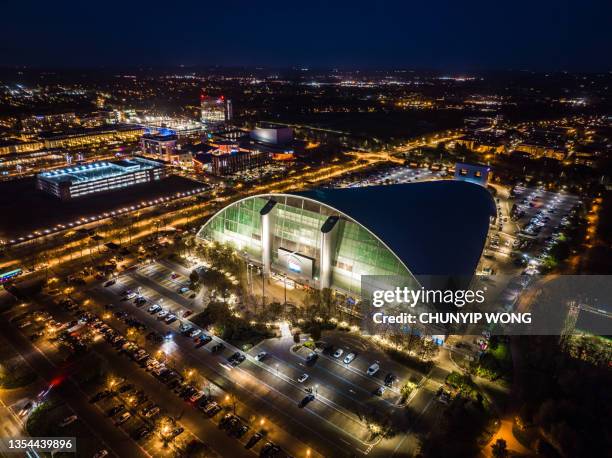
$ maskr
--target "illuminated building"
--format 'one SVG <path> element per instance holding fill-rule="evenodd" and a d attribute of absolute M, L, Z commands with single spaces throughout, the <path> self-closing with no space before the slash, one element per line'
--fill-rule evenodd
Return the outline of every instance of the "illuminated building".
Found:
<path fill-rule="evenodd" d="M 237 172 L 255 168 L 268 164 L 271 160 L 270 154 L 262 152 L 244 151 L 234 151 L 228 154 L 211 154 L 211 173 L 215 175 L 229 175 Z"/>
<path fill-rule="evenodd" d="M 552 158 L 561 161 L 565 159 L 568 153 L 565 147 L 548 144 L 531 142 L 525 142 L 518 145 L 515 149 L 517 151 L 526 153 L 535 158 L 539 158 L 543 157 Z"/>
<path fill-rule="evenodd" d="M 274 127 L 259 127 L 251 131 L 247 142 L 243 142 L 242 146 L 246 149 L 256 152 L 270 154 L 273 160 L 280 161 L 295 160 L 295 152 L 294 147 L 297 142 L 294 142 L 293 129 L 289 127 Z"/>
<path fill-rule="evenodd" d="M 107 162 L 98 162 L 41 173 L 37 175 L 36 188 L 60 198 L 66 200 L 94 193 L 104 192 L 162 179 L 167 175 L 163 164 L 147 159 L 138 157 L 129 159 Z"/>
<path fill-rule="evenodd" d="M 74 112 L 65 113 L 42 115 L 35 115 L 24 118 L 21 121 L 21 129 L 25 132 L 39 132 L 45 130 L 50 130 L 62 127 L 69 127 L 78 124 L 78 120 Z"/>
<path fill-rule="evenodd" d="M 114 141 L 120 142 L 137 141 L 144 132 L 144 129 L 138 126 L 115 126 L 111 127 L 106 127 L 87 129 L 80 129 L 60 134 L 51 133 L 49 134 L 41 134 L 41 139 L 43 140 L 45 148 L 59 148 L 80 147 L 92 145 L 98 143 L 106 143 Z"/>
<path fill-rule="evenodd" d="M 293 129 L 289 127 L 258 127 L 249 133 L 250 138 L 261 143 L 275 145 L 281 145 L 289 143 L 293 141 Z"/>
<path fill-rule="evenodd" d="M 158 133 L 145 133 L 140 140 L 140 145 L 142 154 L 169 162 L 171 161 L 176 152 L 177 142 L 177 137 L 171 130 L 166 129 Z"/>
<path fill-rule="evenodd" d="M 495 216 L 495 203 L 486 188 L 462 181 L 431 181 L 390 186 L 317 190 L 285 194 L 266 194 L 248 197 L 233 203 L 218 212 L 199 230 L 199 240 L 230 245 L 251 262 L 262 266 L 264 274 L 279 273 L 299 283 L 318 288 L 328 288 L 356 295 L 361 292 L 362 275 L 383 275 L 414 279 L 414 275 L 473 275 L 483 250 L 491 218 Z"/>
<path fill-rule="evenodd" d="M 41 141 L 31 141 L 27 142 L 17 141 L 0 141 L 0 156 L 12 154 L 30 153 L 33 152 L 38 151 L 44 148 L 44 143 Z"/>
<path fill-rule="evenodd" d="M 488 166 L 476 164 L 460 163 L 456 163 L 454 176 L 455 180 L 469 182 L 483 186 L 487 186 L 489 178 L 492 169 Z"/>
<path fill-rule="evenodd" d="M 201 106 L 201 121 L 208 130 L 215 130 L 220 128 L 232 119 L 232 106 L 231 101 L 222 96 L 215 98 L 202 94 L 200 102 Z"/>

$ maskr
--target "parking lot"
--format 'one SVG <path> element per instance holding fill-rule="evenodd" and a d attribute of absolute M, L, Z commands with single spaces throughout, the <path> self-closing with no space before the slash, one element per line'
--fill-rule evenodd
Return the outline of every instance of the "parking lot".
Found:
<path fill-rule="evenodd" d="M 358 180 L 350 179 L 340 180 L 333 185 L 336 187 L 358 187 L 380 185 L 398 184 L 438 179 L 446 175 L 446 171 L 438 170 L 432 170 L 425 168 L 412 168 L 408 166 L 400 166 L 386 169 L 386 170 L 374 173 L 365 178 Z"/>
<path fill-rule="evenodd" d="M 216 386 L 241 395 L 236 396 L 245 404 L 244 408 L 268 419 L 289 424 L 288 431 L 297 436 L 304 435 L 304 431 L 321 436 L 314 426 L 323 424 L 330 435 L 326 442 L 331 446 L 338 433 L 346 444 L 366 449 L 369 434 L 361 416 L 367 412 L 388 411 L 390 416 L 397 416 L 399 425 L 403 423 L 403 407 L 398 405 L 400 398 L 399 387 L 408 381 L 418 386 L 421 376 L 392 361 L 380 351 L 376 353 L 362 342 L 356 341 L 348 345 L 340 340 L 334 345 L 335 337 L 331 337 L 326 349 L 318 348 L 316 362 L 305 361 L 309 353 L 304 347 L 294 352 L 292 338 L 268 339 L 249 351 L 244 362 L 232 360 L 232 354 L 243 354 L 240 350 L 212 335 L 209 330 L 191 329 L 187 332 L 181 332 L 189 323 L 185 316 L 191 309 L 184 306 L 185 298 L 176 291 L 184 279 L 166 266 L 159 264 L 130 271 L 120 277 L 114 285 L 95 287 L 95 293 L 115 302 L 124 312 L 128 311 L 146 326 L 146 333 L 154 333 L 160 341 L 152 352 L 160 351 L 177 366 L 193 367 Z M 125 300 L 127 290 L 140 294 L 147 301 L 140 306 L 134 304 L 135 298 Z M 337 346 L 343 346 L 343 358 L 333 358 Z M 375 363 L 381 368 L 369 376 L 366 370 Z M 355 359 L 345 364 L 342 359 L 350 353 L 355 353 Z M 199 340 L 206 334 L 212 340 L 201 345 Z M 267 355 L 259 362 L 255 356 L 264 351 Z M 314 398 L 300 407 L 300 403 L 310 396 Z M 220 343 L 225 348 L 213 351 Z M 308 374 L 308 379 L 300 381 L 303 374 Z M 171 314 L 177 318 L 167 322 Z"/>
<path fill-rule="evenodd" d="M 497 194 L 496 202 L 498 213 L 497 221 L 491 228 L 483 256 L 480 273 L 484 275 L 504 274 L 509 275 L 532 274 L 540 273 L 539 267 L 553 247 L 562 237 L 563 228 L 568 224 L 572 210 L 579 202 L 577 196 L 562 192 L 552 192 L 539 189 L 516 186 L 512 195 Z"/>

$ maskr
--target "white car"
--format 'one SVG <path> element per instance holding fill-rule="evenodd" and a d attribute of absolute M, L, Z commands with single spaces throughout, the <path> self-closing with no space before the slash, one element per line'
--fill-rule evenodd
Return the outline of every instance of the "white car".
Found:
<path fill-rule="evenodd" d="M 344 364 L 349 364 L 354 360 L 356 356 L 355 354 L 351 352 L 352 353 L 347 354 L 347 356 L 343 359 Z"/>
<path fill-rule="evenodd" d="M 333 353 L 333 357 L 336 358 L 340 358 L 344 352 L 344 350 L 339 348 Z"/>
<path fill-rule="evenodd" d="M 189 333 L 190 338 L 194 338 L 199 336 L 202 332 L 202 330 L 200 329 L 194 329 Z"/>
<path fill-rule="evenodd" d="M 169 312 L 168 310 L 163 309 L 156 315 L 160 318 L 163 318 L 167 316 Z"/>
<path fill-rule="evenodd" d="M 376 374 L 379 371 L 380 367 L 378 363 L 379 362 L 375 362 L 366 370 L 367 375 L 372 376 Z"/>
<path fill-rule="evenodd" d="M 261 361 L 266 358 L 267 354 L 265 351 L 263 351 L 259 353 L 255 356 L 255 358 L 257 361 Z"/>
<path fill-rule="evenodd" d="M 297 381 L 300 383 L 302 383 L 306 381 L 309 377 L 309 375 L 305 373 L 298 377 Z"/>

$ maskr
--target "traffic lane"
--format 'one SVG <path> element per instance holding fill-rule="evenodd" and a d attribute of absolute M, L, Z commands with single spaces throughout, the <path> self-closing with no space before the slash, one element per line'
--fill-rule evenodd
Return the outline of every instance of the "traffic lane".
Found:
<path fill-rule="evenodd" d="M 199 349 L 194 347 L 190 339 L 177 336 L 174 342 L 162 344 L 161 348 L 169 354 L 173 360 L 185 367 L 198 367 L 202 375 L 220 388 L 238 394 L 238 399 L 250 406 L 257 412 L 264 411 L 264 416 L 271 419 L 273 423 L 284 426 L 287 431 L 295 437 L 317 438 L 312 447 L 326 456 L 337 454 L 344 455 L 347 451 L 337 443 L 338 434 L 345 434 L 344 441 L 357 449 L 364 444 L 356 440 L 327 419 L 308 414 L 308 409 L 297 409 L 297 404 L 304 396 L 294 391 L 289 395 L 283 392 L 283 388 L 287 388 L 287 384 L 276 378 L 276 384 L 281 381 L 283 385 L 275 386 L 260 383 L 251 376 L 238 378 L 236 374 L 242 374 L 239 368 L 231 373 L 225 368 L 229 351 L 221 355 L 215 355 L 210 352 L 211 344 Z M 131 311 L 152 330 L 162 333 L 170 327 L 141 309 L 121 303 L 122 308 L 126 311 Z M 92 289 L 89 293 L 98 293 L 104 304 L 112 293 L 103 289 Z"/>
<path fill-rule="evenodd" d="M 155 261 L 146 265 L 140 266 L 134 271 L 161 284 L 171 291 L 182 286 L 188 285 L 190 281 L 187 277 L 176 272 Z"/>
<path fill-rule="evenodd" d="M 282 364 L 283 373 L 287 375 L 298 384 L 297 378 L 304 374 L 310 376 L 302 385 L 311 387 L 318 383 L 320 393 L 349 411 L 354 411 L 360 407 L 375 407 L 379 409 L 392 410 L 399 398 L 399 393 L 395 396 L 385 396 L 384 399 L 374 394 L 379 387 L 384 384 L 382 380 L 371 378 L 364 378 L 348 368 L 339 366 L 335 364 L 327 364 L 323 355 L 319 355 L 317 361 L 312 364 L 306 362 L 305 355 L 292 352 L 283 344 L 277 344 L 273 341 L 265 341 L 257 347 L 256 352 L 265 351 L 270 355 L 261 363 L 268 366 L 270 370 L 275 370 L 275 364 Z M 355 403 L 363 405 L 358 407 Z"/>
<path fill-rule="evenodd" d="M 126 276 L 132 278 L 137 282 L 142 284 L 155 291 L 159 294 L 165 297 L 169 297 L 174 302 L 188 308 L 192 308 L 194 304 L 194 301 L 186 298 L 177 292 L 160 285 L 157 281 L 151 279 L 137 271 L 129 271 L 124 274 L 124 278 Z"/>
<path fill-rule="evenodd" d="M 270 419 L 277 425 L 281 425 L 295 437 L 299 437 L 313 448 L 319 451 L 325 456 L 349 456 L 357 452 L 363 452 L 367 447 L 366 441 L 368 434 L 364 424 L 360 423 L 357 419 L 331 407 L 321 397 L 317 397 L 301 409 L 297 403 L 309 394 L 297 387 L 288 390 L 287 385 L 282 379 L 261 368 L 254 368 L 253 372 L 249 371 L 247 378 L 252 379 L 254 375 L 258 377 L 258 383 L 251 387 L 246 393 L 249 399 L 249 404 L 256 412 L 266 412 L 265 417 Z M 241 385 L 245 385 L 243 376 L 246 372 L 239 370 L 234 380 Z M 230 391 L 235 391 L 233 386 L 229 386 Z M 245 361 L 244 365 L 251 364 Z"/>
<path fill-rule="evenodd" d="M 128 300 L 121 296 L 121 292 L 126 289 L 139 290 L 141 295 L 149 302 L 140 307 L 144 309 L 153 304 L 158 304 L 163 308 L 174 314 L 179 318 L 182 318 L 184 310 L 193 310 L 193 307 L 186 307 L 169 298 L 165 295 L 149 287 L 144 285 L 135 279 L 129 276 L 121 276 L 114 285 L 107 287 L 108 292 L 114 295 L 108 297 L 115 302 L 124 303 L 136 308 L 132 299 Z M 99 286 L 95 285 L 91 290 L 95 290 Z"/>
<path fill-rule="evenodd" d="M 176 263 L 164 259 L 155 261 L 155 270 L 152 272 L 144 270 L 140 272 L 145 275 L 150 279 L 157 282 L 178 294 L 185 299 L 190 301 L 190 307 L 196 309 L 202 309 L 206 294 L 208 290 L 205 286 L 201 285 L 201 289 L 199 292 L 189 291 L 182 294 L 178 292 L 179 288 L 184 287 L 188 287 L 190 284 L 189 276 L 192 271 Z M 172 279 L 172 275 L 177 275 L 177 279 Z M 200 301 L 199 305 L 195 304 Z"/>
<path fill-rule="evenodd" d="M 86 395 L 77 384 L 67 378 L 54 387 L 54 393 L 61 397 L 65 403 L 69 406 L 88 427 L 93 432 L 97 433 L 109 451 L 118 456 L 132 456 L 136 457 L 149 456 L 122 431 L 109 424 L 101 424 L 100 419 L 100 412 L 86 401 Z M 56 367 L 26 338 L 4 320 L 0 320 L 0 329 L 5 337 L 11 342 L 11 346 L 24 358 L 37 374 L 49 383 L 61 375 L 61 371 Z"/>
<path fill-rule="evenodd" d="M 324 336 L 324 341 L 332 346 L 332 352 L 339 348 L 343 350 L 343 354 L 338 359 L 326 353 L 321 353 L 317 362 L 331 371 L 335 369 L 340 370 L 342 374 L 350 371 L 360 382 L 373 383 L 379 386 L 384 385 L 384 379 L 387 374 L 394 374 L 397 378 L 392 389 L 398 395 L 400 386 L 409 381 L 417 384 L 424 375 L 393 360 L 381 349 L 370 342 L 357 336 L 330 333 Z M 378 372 L 372 376 L 367 375 L 367 369 L 376 361 L 380 367 Z M 352 351 L 356 356 L 350 364 L 344 364 L 343 358 Z M 349 377 L 347 373 L 344 377 Z"/>
<path fill-rule="evenodd" d="M 292 409 L 296 411 L 305 410 L 317 416 L 323 421 L 330 423 L 339 432 L 350 431 L 354 438 L 362 442 L 367 438 L 367 430 L 354 411 L 357 410 L 354 405 L 352 410 L 345 409 L 335 403 L 333 399 L 327 396 L 321 386 L 316 392 L 312 384 L 301 384 L 287 378 L 281 367 L 277 371 L 253 361 L 247 360 L 239 366 L 239 369 L 247 371 L 262 383 L 279 391 L 285 396 L 289 396 L 293 401 Z M 309 394 L 306 390 L 306 386 L 312 387 L 315 399 L 303 408 L 298 407 L 297 403 Z M 364 408 L 361 412 L 369 410 Z M 291 386 L 291 391 L 286 386 Z"/>

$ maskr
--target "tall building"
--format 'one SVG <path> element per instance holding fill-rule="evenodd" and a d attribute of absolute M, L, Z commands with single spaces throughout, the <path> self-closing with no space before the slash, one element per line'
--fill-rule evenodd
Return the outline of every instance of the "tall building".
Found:
<path fill-rule="evenodd" d="M 202 94 L 200 99 L 201 109 L 201 120 L 207 129 L 212 130 L 216 130 L 223 126 L 232 119 L 232 106 L 231 101 L 222 96 L 215 98 Z"/>

